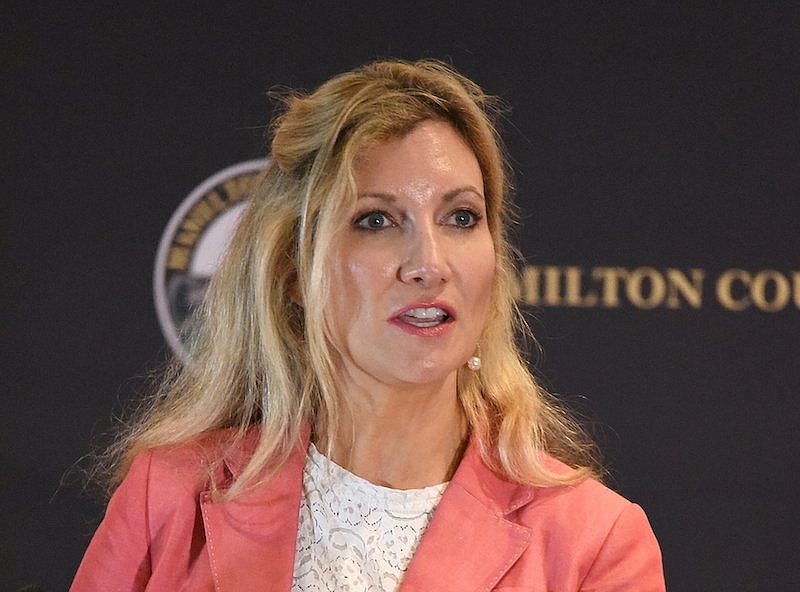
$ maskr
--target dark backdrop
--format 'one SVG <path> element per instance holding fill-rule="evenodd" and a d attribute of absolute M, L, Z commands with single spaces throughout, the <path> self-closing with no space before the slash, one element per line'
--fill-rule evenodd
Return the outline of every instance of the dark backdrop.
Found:
<path fill-rule="evenodd" d="M 777 3 L 676 5 L 664 3 L 494 3 L 437 10 L 430 2 L 295 2 L 187 3 L 180 9 L 107 4 L 106 8 L 28 3 L 2 8 L 3 203 L 2 208 L 2 489 L 0 493 L 0 588 L 12 590 L 35 582 L 50 591 L 65 590 L 102 512 L 102 504 L 82 491 L 81 458 L 143 387 L 143 377 L 164 359 L 165 348 L 152 303 L 152 268 L 158 241 L 173 211 L 194 186 L 227 165 L 265 155 L 264 129 L 272 110 L 264 92 L 277 85 L 311 89 L 330 75 L 380 56 L 446 59 L 514 107 L 503 125 L 523 218 L 517 235 L 531 275 L 547 266 L 580 268 L 583 292 L 612 298 L 592 274 L 599 268 L 624 268 L 617 306 L 577 306 L 557 297 L 526 308 L 546 356 L 534 356 L 539 375 L 590 419 L 607 454 L 612 486 L 643 505 L 661 542 L 670 590 L 800 590 L 798 396 L 800 279 L 797 242 L 800 178 L 800 14 Z M 702 301 L 671 308 L 653 295 L 654 282 L 670 270 L 703 270 Z M 752 301 L 745 282 L 734 282 L 732 294 L 717 295 L 716 282 L 731 268 L 754 277 Z M 538 300 L 530 282 L 524 299 Z"/>

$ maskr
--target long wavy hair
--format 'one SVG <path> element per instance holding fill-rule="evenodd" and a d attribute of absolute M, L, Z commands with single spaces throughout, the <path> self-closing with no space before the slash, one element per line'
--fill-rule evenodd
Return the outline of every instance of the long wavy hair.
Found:
<path fill-rule="evenodd" d="M 144 450 L 190 442 L 227 428 L 227 441 L 235 447 L 247 433 L 257 433 L 257 441 L 246 468 L 225 495 L 231 497 L 260 478 L 278 471 L 288 457 L 306 425 L 330 438 L 345 407 L 337 388 L 336 353 L 325 313 L 329 295 L 327 256 L 338 229 L 347 221 L 357 196 L 353 170 L 356 159 L 367 147 L 408 133 L 423 120 L 442 120 L 452 125 L 473 150 L 482 171 L 489 226 L 496 253 L 496 270 L 490 313 L 480 341 L 483 364 L 480 372 L 458 370 L 458 396 L 473 435 L 478 439 L 484 461 L 497 472 L 516 482 L 541 485 L 571 484 L 595 473 L 594 447 L 578 423 L 535 381 L 520 353 L 516 339 L 525 326 L 512 295 L 515 276 L 511 247 L 506 234 L 509 214 L 509 189 L 502 145 L 495 125 L 499 104 L 473 82 L 439 61 L 377 61 L 330 79 L 310 94 L 290 94 L 272 128 L 271 157 L 207 293 L 190 364 L 174 363 L 157 392 L 123 430 L 109 452 L 112 488 L 124 477 L 135 455 Z M 553 470 L 546 456 L 554 456 L 571 467 L 571 471 Z"/>

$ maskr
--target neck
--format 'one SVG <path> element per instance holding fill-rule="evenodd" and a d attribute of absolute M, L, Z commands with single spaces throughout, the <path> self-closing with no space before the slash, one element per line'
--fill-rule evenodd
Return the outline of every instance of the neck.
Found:
<path fill-rule="evenodd" d="M 351 472 L 375 484 L 398 489 L 420 488 L 448 481 L 457 467 L 465 448 L 468 432 L 467 423 L 458 399 L 454 374 L 441 384 L 420 386 L 407 384 L 400 388 L 390 388 L 383 385 L 373 385 L 367 390 L 350 383 L 345 394 L 349 409 L 344 409 L 331 446 L 331 459 Z M 317 434 L 314 440 L 325 449 L 328 440 L 326 434 Z"/>

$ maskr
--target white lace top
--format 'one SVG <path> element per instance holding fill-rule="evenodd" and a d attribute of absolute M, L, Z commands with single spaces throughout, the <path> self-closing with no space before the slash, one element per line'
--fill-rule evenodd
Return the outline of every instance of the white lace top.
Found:
<path fill-rule="evenodd" d="M 389 592 L 397 589 L 423 534 L 447 484 L 411 490 L 397 490 L 375 485 L 354 475 L 326 458 L 311 443 L 304 471 L 292 591 L 346 591 Z"/>

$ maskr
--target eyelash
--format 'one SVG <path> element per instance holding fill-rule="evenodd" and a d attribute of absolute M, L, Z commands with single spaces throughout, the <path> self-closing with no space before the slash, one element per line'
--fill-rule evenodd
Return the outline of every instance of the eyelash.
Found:
<path fill-rule="evenodd" d="M 356 228 L 369 231 L 378 231 L 389 227 L 396 226 L 392 218 L 388 213 L 378 210 L 373 210 L 356 216 L 353 223 Z M 378 217 L 378 216 L 382 217 L 391 224 L 387 226 L 373 227 L 367 225 L 370 218 Z"/>
<path fill-rule="evenodd" d="M 373 210 L 357 215 L 354 219 L 353 224 L 357 229 L 374 232 L 397 226 L 391 215 L 384 211 L 378 210 Z M 481 214 L 469 208 L 458 208 L 448 215 L 444 220 L 450 220 L 457 216 L 465 214 L 471 218 L 470 222 L 466 225 L 454 224 L 449 224 L 459 229 L 469 230 L 475 227 L 483 218 Z M 371 217 L 378 217 L 382 217 L 388 224 L 376 227 L 368 226 L 367 224 Z"/>
<path fill-rule="evenodd" d="M 467 208 L 459 208 L 449 215 L 447 219 L 455 218 L 457 216 L 464 214 L 466 214 L 471 217 L 470 222 L 466 225 L 455 224 L 458 228 L 467 229 L 472 229 L 480 222 L 482 218 L 481 214 L 471 209 Z"/>

